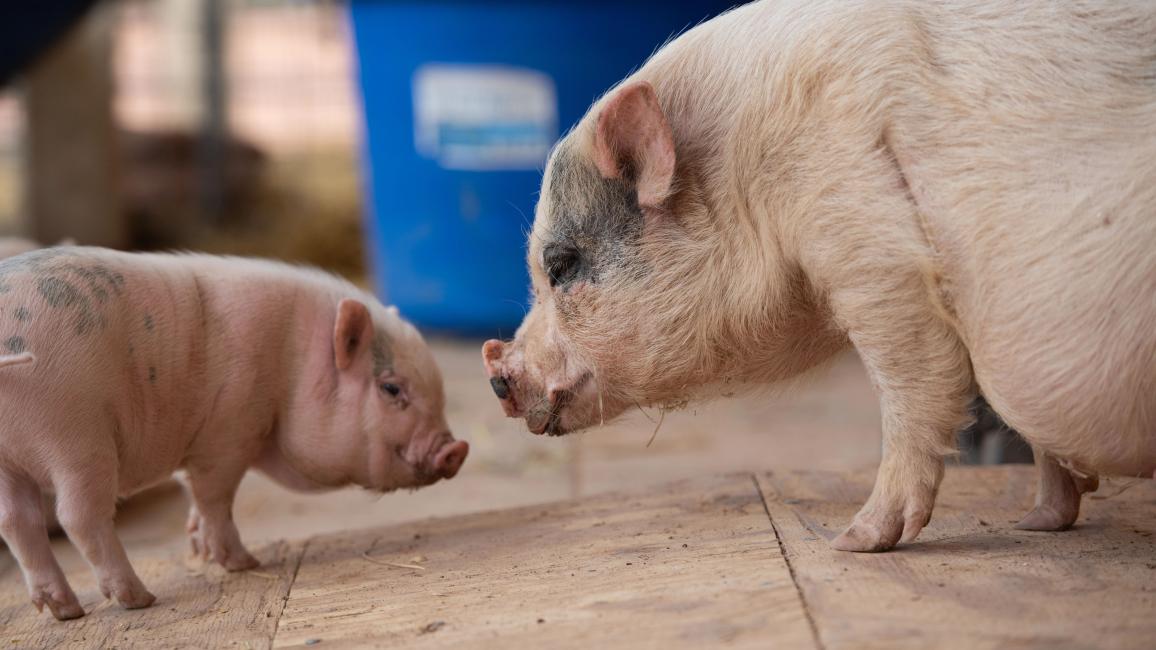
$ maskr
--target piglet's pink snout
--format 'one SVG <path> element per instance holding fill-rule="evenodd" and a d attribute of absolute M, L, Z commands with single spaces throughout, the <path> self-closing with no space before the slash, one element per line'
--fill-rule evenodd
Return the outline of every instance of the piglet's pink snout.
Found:
<path fill-rule="evenodd" d="M 437 453 L 434 460 L 434 473 L 442 478 L 449 479 L 457 474 L 468 455 L 470 445 L 465 441 L 454 441 L 444 445 Z"/>

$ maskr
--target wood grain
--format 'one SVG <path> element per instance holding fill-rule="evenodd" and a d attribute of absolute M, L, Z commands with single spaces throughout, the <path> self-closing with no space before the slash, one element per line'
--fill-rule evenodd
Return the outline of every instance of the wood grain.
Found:
<path fill-rule="evenodd" d="M 835 553 L 826 542 L 846 525 L 870 492 L 874 473 L 843 474 L 822 472 L 761 474 L 759 480 L 771 515 L 808 608 L 818 628 L 821 645 L 829 650 L 844 648 L 1156 648 L 1156 484 L 1149 480 L 1110 481 L 1085 500 L 1081 516 L 1074 530 L 1058 533 L 1016 531 L 1011 525 L 1031 508 L 1035 478 L 1029 466 L 992 468 L 949 468 L 932 521 L 915 542 L 884 554 Z"/>
<path fill-rule="evenodd" d="M 71 559 L 65 565 L 89 616 L 61 624 L 28 606 L 17 566 L 0 554 L 0 648 L 79 647 L 175 647 L 660 648 L 741 647 L 826 648 L 1156 648 L 1156 484 L 1150 480 L 1110 481 L 1088 499 L 1076 529 L 1062 533 L 1017 532 L 1010 525 L 1031 506 L 1034 481 L 1031 467 L 949 468 L 932 522 L 916 542 L 883 555 L 832 552 L 825 542 L 846 524 L 869 492 L 874 473 L 801 472 L 708 477 L 626 493 L 316 537 L 306 542 L 276 543 L 255 549 L 264 564 L 259 573 L 233 574 L 187 562 L 166 539 L 133 553 L 134 563 L 159 600 L 153 608 L 129 612 L 101 600 L 90 574 Z"/>
<path fill-rule="evenodd" d="M 512 648 L 596 648 L 813 647 L 813 637 L 751 474 L 681 482 L 633 495 L 613 494 L 545 506 L 493 512 L 382 529 L 371 533 L 342 534 L 311 541 L 279 626 L 275 648 L 299 647 L 313 640 L 317 647 Z M 425 566 L 424 570 L 391 567 L 366 561 L 364 552 L 375 560 Z"/>
<path fill-rule="evenodd" d="M 46 611 L 38 615 L 28 600 L 18 567 L 12 566 L 0 573 L 0 637 L 4 648 L 220 648 L 267 648 L 303 550 L 301 545 L 282 542 L 252 549 L 263 565 L 256 572 L 230 573 L 171 552 L 133 557 L 134 565 L 143 581 L 158 598 L 151 608 L 128 611 L 102 598 L 89 571 L 69 571 L 69 579 L 88 615 L 74 621 L 58 622 Z"/>

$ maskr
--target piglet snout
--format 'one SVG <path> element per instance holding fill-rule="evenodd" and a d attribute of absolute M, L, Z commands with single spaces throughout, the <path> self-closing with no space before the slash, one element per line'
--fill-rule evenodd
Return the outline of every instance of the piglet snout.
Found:
<path fill-rule="evenodd" d="M 441 478 L 449 479 L 455 476 L 460 469 L 468 454 L 469 446 L 466 441 L 454 441 L 444 445 L 435 456 L 433 467 L 435 474 Z"/>

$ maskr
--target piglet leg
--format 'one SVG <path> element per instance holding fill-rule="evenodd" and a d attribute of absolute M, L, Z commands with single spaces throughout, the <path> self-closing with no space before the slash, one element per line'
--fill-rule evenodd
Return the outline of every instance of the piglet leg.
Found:
<path fill-rule="evenodd" d="M 243 545 L 232 515 L 232 507 L 236 492 L 247 465 L 235 466 L 231 463 L 206 464 L 202 466 L 192 466 L 188 468 L 188 486 L 193 502 L 187 524 L 191 545 L 195 554 L 207 560 L 214 560 L 229 571 L 237 571 L 255 568 L 260 563 Z"/>
<path fill-rule="evenodd" d="M 0 533 L 20 565 L 33 604 L 41 611 L 46 605 L 57 620 L 67 620 L 83 616 L 84 612 L 54 556 L 50 547 L 40 490 L 30 479 L 0 473 Z"/>
<path fill-rule="evenodd" d="M 103 595 L 107 598 L 113 597 L 126 609 L 148 608 L 155 600 L 155 596 L 149 592 L 135 572 L 117 535 L 114 526 L 116 495 L 115 458 L 96 458 L 81 467 L 72 464 L 70 471 L 53 478 L 57 496 L 57 513 L 61 524 L 69 538 L 78 548 L 92 567 Z"/>
<path fill-rule="evenodd" d="M 1035 508 L 1014 526 L 1022 530 L 1047 531 L 1059 531 L 1068 529 L 1074 524 L 1078 516 L 1082 493 L 1095 491 L 1098 487 L 1098 478 L 1094 476 L 1086 477 L 1077 476 L 1062 466 L 1051 456 L 1037 448 L 1033 448 L 1037 460 L 1038 474 L 1038 485 Z"/>

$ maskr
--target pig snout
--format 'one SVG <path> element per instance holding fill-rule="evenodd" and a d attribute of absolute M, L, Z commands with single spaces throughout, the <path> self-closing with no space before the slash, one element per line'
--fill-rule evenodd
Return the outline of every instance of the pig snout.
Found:
<path fill-rule="evenodd" d="M 491 377 L 490 382 L 491 387 L 498 399 L 503 400 L 508 399 L 509 395 L 509 387 L 507 381 L 499 376 L 497 377 Z"/>
<path fill-rule="evenodd" d="M 433 463 L 433 471 L 437 477 L 447 479 L 453 478 L 458 473 L 468 454 L 469 446 L 466 441 L 452 441 L 442 446 L 435 456 Z"/>
<path fill-rule="evenodd" d="M 512 379 L 504 367 L 503 358 L 505 351 L 505 344 L 498 340 L 487 340 L 483 346 L 483 358 L 490 385 L 495 395 L 500 402 L 506 415 L 510 417 L 520 417 L 513 391 Z"/>

